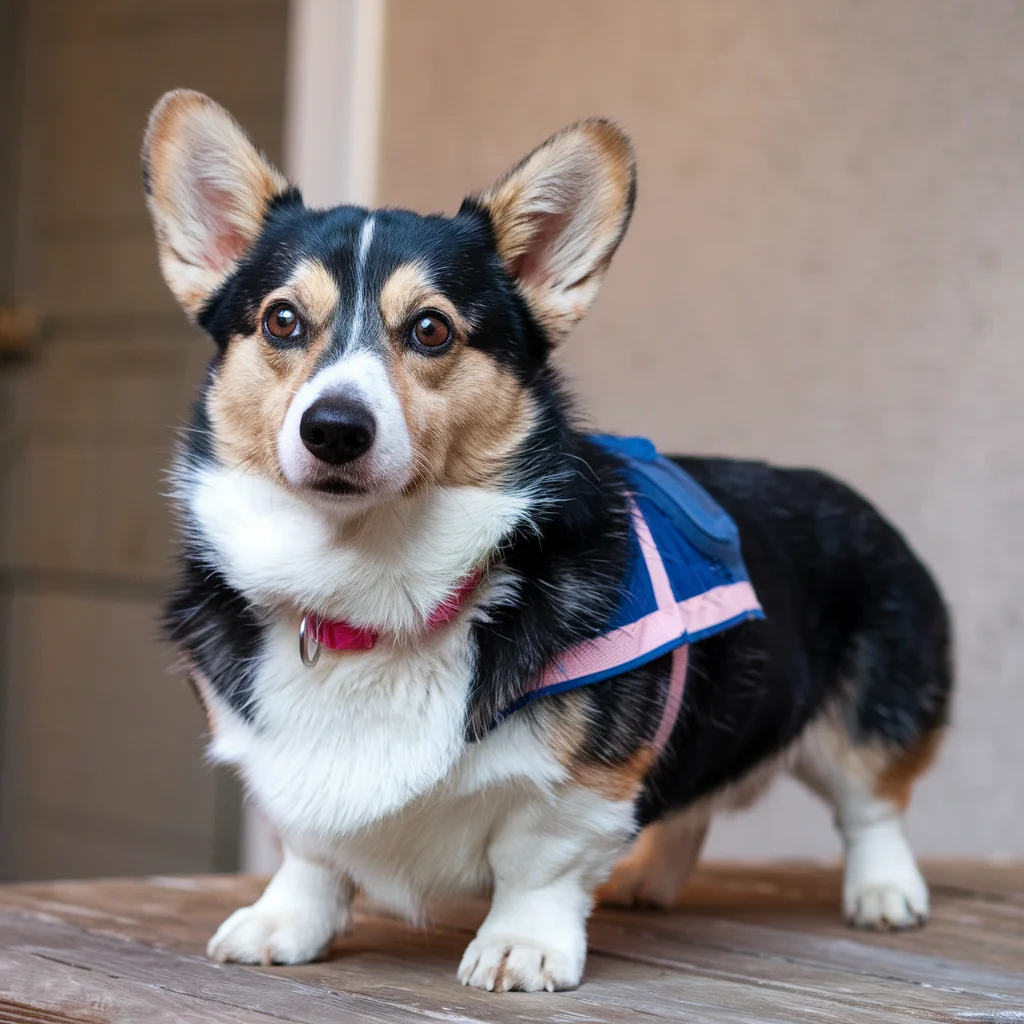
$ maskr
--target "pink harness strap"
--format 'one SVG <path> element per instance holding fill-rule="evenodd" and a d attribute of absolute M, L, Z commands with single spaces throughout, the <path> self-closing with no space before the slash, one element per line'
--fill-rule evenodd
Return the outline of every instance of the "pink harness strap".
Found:
<path fill-rule="evenodd" d="M 553 663 L 528 686 L 527 692 L 535 692 L 627 662 L 636 655 L 656 648 L 685 632 L 683 624 L 692 602 L 677 602 L 662 558 L 647 523 L 635 502 L 630 502 L 634 529 L 658 608 L 644 619 L 573 648 Z M 688 645 L 683 644 L 673 650 L 671 676 L 661 719 L 653 741 L 656 751 L 660 754 L 668 741 L 680 710 L 686 679 L 688 663 Z M 699 595 L 703 602 L 709 595 Z"/>
<path fill-rule="evenodd" d="M 638 620 L 571 648 L 548 665 L 542 674 L 527 687 L 527 692 L 540 691 L 601 672 L 605 672 L 665 645 L 682 636 L 705 632 L 709 628 L 760 607 L 751 584 L 746 581 L 724 584 L 692 597 L 677 602 L 666 569 L 646 521 L 634 502 L 631 507 L 634 529 L 656 601 L 656 609 Z"/>
<path fill-rule="evenodd" d="M 669 687 L 659 726 L 653 741 L 654 748 L 658 755 L 662 753 L 670 737 L 680 710 L 686 680 L 688 665 L 688 645 L 683 645 L 672 652 L 672 666 Z"/>
<path fill-rule="evenodd" d="M 632 510 L 636 533 L 649 575 L 659 611 L 678 615 L 678 607 L 667 572 L 648 525 L 637 506 L 633 503 Z M 672 651 L 672 665 L 668 691 L 661 719 L 652 744 L 659 755 L 666 746 L 678 716 L 686 680 L 688 665 L 688 645 L 683 645 Z"/>

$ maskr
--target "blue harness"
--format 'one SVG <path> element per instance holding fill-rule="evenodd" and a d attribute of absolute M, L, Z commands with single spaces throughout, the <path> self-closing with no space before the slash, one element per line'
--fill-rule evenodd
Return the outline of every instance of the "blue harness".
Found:
<path fill-rule="evenodd" d="M 584 686 L 633 670 L 670 652 L 676 652 L 669 695 L 659 736 L 674 723 L 685 680 L 687 644 L 726 630 L 743 621 L 764 616 L 742 559 L 738 529 L 732 519 L 690 475 L 659 453 L 648 439 L 595 435 L 592 440 L 621 459 L 631 500 L 632 524 L 629 555 L 619 606 L 601 636 L 574 647 L 554 660 L 523 696 L 503 712 L 498 721 L 529 702 L 543 696 Z"/>

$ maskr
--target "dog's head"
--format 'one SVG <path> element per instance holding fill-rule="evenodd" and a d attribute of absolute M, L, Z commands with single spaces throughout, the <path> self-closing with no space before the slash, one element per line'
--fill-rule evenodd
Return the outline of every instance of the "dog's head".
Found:
<path fill-rule="evenodd" d="M 177 90 L 162 97 L 151 116 L 143 147 L 144 183 L 165 279 L 186 312 L 214 338 L 219 350 L 203 400 L 215 457 L 223 464 L 256 470 L 300 493 L 325 495 L 343 507 L 365 507 L 426 484 L 483 484 L 499 480 L 536 419 L 535 384 L 543 374 L 552 350 L 589 308 L 630 218 L 636 181 L 630 141 L 607 120 L 582 120 L 551 137 L 487 191 L 466 200 L 455 217 L 417 215 L 403 210 L 309 209 L 225 110 L 200 93 Z"/>

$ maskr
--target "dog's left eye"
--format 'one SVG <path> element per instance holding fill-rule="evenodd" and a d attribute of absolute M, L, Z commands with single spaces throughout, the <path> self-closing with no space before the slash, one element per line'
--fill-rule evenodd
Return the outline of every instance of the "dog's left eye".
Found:
<path fill-rule="evenodd" d="M 415 347 L 436 351 L 445 346 L 452 336 L 452 330 L 447 320 L 440 314 L 434 311 L 423 311 L 417 315 L 411 330 L 411 340 Z"/>
<path fill-rule="evenodd" d="M 302 321 L 294 307 L 285 302 L 279 302 L 271 306 L 265 314 L 263 327 L 270 340 L 293 340 L 301 336 L 304 329 Z"/>

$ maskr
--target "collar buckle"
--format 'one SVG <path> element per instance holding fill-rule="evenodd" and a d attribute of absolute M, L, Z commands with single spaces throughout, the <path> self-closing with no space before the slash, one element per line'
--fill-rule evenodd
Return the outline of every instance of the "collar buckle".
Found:
<path fill-rule="evenodd" d="M 306 667 L 311 668 L 317 664 L 321 653 L 321 645 L 318 640 L 318 625 L 312 621 L 316 616 L 311 612 L 303 616 L 299 626 L 298 637 L 300 658 Z M 315 645 L 311 654 L 310 643 Z"/>

